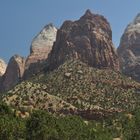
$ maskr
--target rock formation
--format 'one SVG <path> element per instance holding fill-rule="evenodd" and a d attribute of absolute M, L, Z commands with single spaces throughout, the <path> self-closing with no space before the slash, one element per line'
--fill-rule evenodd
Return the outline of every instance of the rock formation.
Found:
<path fill-rule="evenodd" d="M 88 9 L 85 14 L 78 20 L 73 22 L 74 21 L 65 21 L 59 30 L 58 29 L 56 41 L 53 46 L 52 50 L 48 58 L 48 63 L 47 70 L 52 70 L 56 68 L 67 60 L 72 59 L 79 59 L 84 62 L 90 65 L 91 66 L 98 68 L 111 68 L 118 71 L 119 70 L 119 66 L 118 57 L 114 48 L 112 41 L 112 32 L 110 26 L 108 22 L 103 16 L 91 13 Z"/>
<path fill-rule="evenodd" d="M 11 58 L 9 62 L 5 73 L 2 79 L 2 83 L 1 90 L 3 91 L 8 90 L 18 83 L 19 83 L 23 75 L 24 71 L 25 63 L 25 59 L 17 55 L 15 55 L 12 57 Z"/>
<path fill-rule="evenodd" d="M 7 65 L 6 64 L 1 58 L 0 60 L 0 88 L 1 90 L 2 82 L 2 77 L 4 74 L 6 70 Z"/>
<path fill-rule="evenodd" d="M 6 64 L 1 58 L 0 60 L 0 77 L 5 73 L 7 65 Z"/>
<path fill-rule="evenodd" d="M 27 59 L 26 61 L 25 68 L 25 73 L 24 75 L 25 79 L 41 71 L 41 69 L 43 69 L 44 62 L 46 62 L 43 60 L 46 60 L 52 48 L 53 44 L 56 39 L 56 35 L 57 31 L 56 27 L 55 27 L 51 24 L 47 24 L 49 25 L 46 25 L 43 29 L 33 40 L 31 45 L 30 54 Z"/>
<path fill-rule="evenodd" d="M 127 75 L 132 77 L 136 80 L 140 81 L 140 14 L 138 14 L 134 20 L 127 26 L 121 38 L 120 44 L 117 51 L 118 51 L 119 58 L 120 62 L 120 67 L 122 72 Z"/>

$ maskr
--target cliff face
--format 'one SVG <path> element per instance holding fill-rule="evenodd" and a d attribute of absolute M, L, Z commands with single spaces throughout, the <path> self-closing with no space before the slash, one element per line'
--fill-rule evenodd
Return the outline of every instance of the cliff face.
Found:
<path fill-rule="evenodd" d="M 26 78 L 26 79 L 34 74 L 35 74 L 41 71 L 42 68 L 43 70 L 43 67 L 44 63 L 48 56 L 48 55 L 50 52 L 52 48 L 53 44 L 56 39 L 56 35 L 57 31 L 56 27 L 55 27 L 51 24 L 49 24 L 45 26 L 42 30 L 33 40 L 31 45 L 30 54 L 27 59 L 26 62 L 25 67 L 25 71 L 24 78 Z"/>
<path fill-rule="evenodd" d="M 56 68 L 67 60 L 72 59 L 78 59 L 86 63 L 91 66 L 98 68 L 111 68 L 115 70 L 119 70 L 119 66 L 118 57 L 114 48 L 112 41 L 112 32 L 109 24 L 106 19 L 102 16 L 91 13 L 88 9 L 85 14 L 78 20 L 73 22 L 74 21 L 65 21 L 61 27 L 58 31 L 56 41 L 48 58 L 48 65 L 47 69 L 52 70 Z"/>
<path fill-rule="evenodd" d="M 136 80 L 140 81 L 140 14 L 138 14 L 135 18 L 126 28 L 121 38 L 120 44 L 117 51 L 118 51 L 119 58 L 120 60 L 120 67 L 122 72 L 127 75 L 130 76 Z"/>
<path fill-rule="evenodd" d="M 25 59 L 17 55 L 15 55 L 12 57 L 11 58 L 9 62 L 5 73 L 2 78 L 2 83 L 1 90 L 3 91 L 8 90 L 12 87 L 16 85 L 21 79 L 23 75 L 24 71 L 25 63 Z"/>
<path fill-rule="evenodd" d="M 6 64 L 1 58 L 0 60 L 0 77 L 5 73 L 7 65 Z"/>

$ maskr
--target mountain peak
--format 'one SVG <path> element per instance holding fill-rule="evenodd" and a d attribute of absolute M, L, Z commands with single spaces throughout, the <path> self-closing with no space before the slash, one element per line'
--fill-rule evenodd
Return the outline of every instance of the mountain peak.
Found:
<path fill-rule="evenodd" d="M 34 39 L 33 39 L 31 47 L 31 52 L 32 52 L 34 48 L 46 47 L 47 46 L 52 46 L 54 41 L 55 41 L 56 37 L 57 28 L 51 23 L 50 23 L 46 25 Z M 42 44 L 44 45 L 41 45 Z M 46 44 L 48 45 L 45 45 Z"/>
<path fill-rule="evenodd" d="M 34 74 L 35 74 L 42 70 L 43 66 L 42 67 L 42 62 L 45 62 L 48 57 L 48 53 L 49 54 L 56 39 L 57 29 L 52 23 L 50 23 L 45 26 L 44 27 L 37 35 L 33 40 L 31 45 L 30 54 L 27 58 L 26 62 L 25 69 L 24 77 L 25 79 L 33 75 Z"/>
<path fill-rule="evenodd" d="M 84 19 L 93 18 L 94 16 L 94 15 L 88 8 L 85 13 L 81 18 Z"/>
<path fill-rule="evenodd" d="M 135 24 L 140 23 L 140 13 L 138 13 L 134 20 L 134 22 Z"/>
<path fill-rule="evenodd" d="M 53 45 L 52 50 L 48 58 L 48 70 L 52 70 L 56 68 L 67 60 L 70 59 L 78 59 L 90 65 L 91 66 L 99 68 L 112 68 L 118 70 L 118 58 L 113 45 L 112 40 L 112 33 L 109 22 L 101 15 L 92 14 L 90 10 L 87 10 L 83 16 L 78 20 L 74 21 L 65 21 L 61 27 L 58 31 L 58 32 L 55 44 Z M 101 53 L 101 48 L 104 52 Z"/>
<path fill-rule="evenodd" d="M 85 13 L 86 16 L 93 15 L 93 13 L 89 10 L 91 9 L 87 9 Z"/>
<path fill-rule="evenodd" d="M 118 53 L 120 61 L 120 67 L 122 72 L 126 75 L 130 76 L 135 79 L 135 80 L 140 81 L 140 13 L 138 13 L 136 17 L 134 19 L 126 28 L 121 38 L 120 44 L 118 48 Z"/>
<path fill-rule="evenodd" d="M 140 14 L 139 12 L 132 22 L 129 23 L 124 32 L 129 34 L 133 35 L 134 38 L 135 34 L 136 33 L 140 33 Z"/>
<path fill-rule="evenodd" d="M 17 54 L 16 54 L 12 56 L 11 59 L 12 61 L 12 59 L 16 60 L 20 59 L 24 59 L 24 58 Z"/>
<path fill-rule="evenodd" d="M 56 28 L 53 23 L 50 23 L 46 25 L 43 27 L 46 29 L 52 28 Z"/>

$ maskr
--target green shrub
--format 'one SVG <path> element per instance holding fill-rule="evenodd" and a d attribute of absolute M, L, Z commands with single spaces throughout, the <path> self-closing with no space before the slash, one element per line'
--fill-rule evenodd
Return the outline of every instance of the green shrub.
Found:
<path fill-rule="evenodd" d="M 26 133 L 27 131 L 27 140 L 49 140 L 56 139 L 57 137 L 57 131 L 55 130 L 56 122 L 56 118 L 48 114 L 47 112 L 43 111 L 37 111 L 33 112 L 33 113 L 30 118 L 27 122 L 26 126 L 27 130 Z"/>

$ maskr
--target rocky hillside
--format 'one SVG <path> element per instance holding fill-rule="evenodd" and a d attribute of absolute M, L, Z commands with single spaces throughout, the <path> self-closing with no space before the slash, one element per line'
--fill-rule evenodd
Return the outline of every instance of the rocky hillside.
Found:
<path fill-rule="evenodd" d="M 22 83 L 16 86 L 11 90 L 8 92 L 8 96 L 7 94 L 3 96 L 3 100 L 6 104 L 11 106 L 18 111 L 16 112 L 23 117 L 29 113 L 33 112 L 32 111 L 37 109 L 46 110 L 52 113 L 59 114 L 57 113 L 61 114 L 64 112 L 70 113 L 69 112 L 71 108 L 72 110 L 76 109 L 76 108 L 70 104 L 65 102 L 65 101 L 60 98 L 53 95 L 48 94 L 48 93 L 46 90 L 47 86 L 41 83 L 34 83 L 27 81 L 26 82 L 22 82 Z"/>
<path fill-rule="evenodd" d="M 30 50 L 30 54 L 27 59 L 26 61 L 25 68 L 24 79 L 27 79 L 33 75 L 36 74 L 42 70 L 44 66 L 44 62 L 45 63 L 49 53 L 50 53 L 51 50 L 54 42 L 55 42 L 56 38 L 57 29 L 56 28 L 53 24 L 49 24 L 45 26 L 37 36 L 33 39 Z"/>
<path fill-rule="evenodd" d="M 39 108 L 48 110 L 52 106 L 54 112 L 59 113 L 55 110 L 60 110 L 63 108 L 64 114 L 69 112 L 70 113 L 78 115 L 88 119 L 92 119 L 109 116 L 115 113 L 124 112 L 130 112 L 138 107 L 140 104 L 139 94 L 140 90 L 140 84 L 122 75 L 118 72 L 114 72 L 113 70 L 105 69 L 98 69 L 90 67 L 86 64 L 80 61 L 74 60 L 70 60 L 72 61 L 68 61 L 62 65 L 56 70 L 45 75 L 43 74 L 33 78 L 29 81 L 26 81 L 18 85 L 12 90 L 8 92 L 8 97 L 7 95 L 2 98 L 7 103 L 11 105 L 15 108 L 21 109 L 30 107 L 34 109 Z M 67 107 L 68 105 L 68 110 L 65 110 L 64 106 Z"/>
<path fill-rule="evenodd" d="M 120 44 L 118 48 L 118 53 L 120 61 L 120 65 L 121 71 L 125 74 L 134 78 L 135 80 L 140 81 L 140 14 L 138 14 L 135 18 L 126 28 L 121 38 Z"/>
<path fill-rule="evenodd" d="M 80 62 L 82 61 L 73 60 L 65 63 L 56 70 L 37 80 L 36 82 L 42 82 L 47 85 L 47 91 L 52 94 L 53 94 L 78 107 L 87 109 L 88 108 L 94 108 L 94 106 L 98 106 L 98 107 L 106 110 L 110 109 L 123 110 L 127 109 L 130 110 L 134 108 L 137 98 L 139 92 L 140 84 L 131 80 L 131 78 L 126 77 L 119 73 L 109 69 L 98 69 L 90 67 L 84 63 Z"/>
<path fill-rule="evenodd" d="M 51 70 L 56 68 L 67 60 L 74 58 L 78 59 L 85 63 L 86 63 L 91 66 L 98 68 L 111 68 L 115 70 L 119 70 L 119 66 L 118 57 L 113 45 L 112 40 L 112 32 L 110 26 L 108 22 L 103 16 L 91 13 L 91 12 L 92 11 L 88 10 L 86 12 L 79 20 L 75 21 L 65 21 L 61 27 L 58 31 L 56 41 L 48 58 L 48 65 L 47 69 Z"/>

